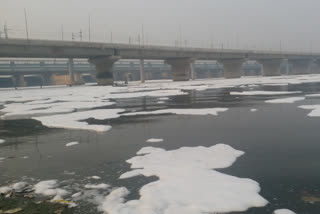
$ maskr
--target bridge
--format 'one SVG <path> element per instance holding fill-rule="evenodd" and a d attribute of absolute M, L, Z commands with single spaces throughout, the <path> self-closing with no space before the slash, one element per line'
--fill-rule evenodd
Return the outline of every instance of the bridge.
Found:
<path fill-rule="evenodd" d="M 194 77 L 194 67 L 193 65 L 196 60 L 211 60 L 218 61 L 223 67 L 225 78 L 240 78 L 243 74 L 242 64 L 248 60 L 254 60 L 258 62 L 262 65 L 264 76 L 273 76 L 281 74 L 281 63 L 286 59 L 292 66 L 292 74 L 302 74 L 309 73 L 312 63 L 320 64 L 320 53 L 305 53 L 291 52 L 238 50 L 216 49 L 187 48 L 159 46 L 148 46 L 120 44 L 85 42 L 63 41 L 35 40 L 13 39 L 0 39 L 0 57 L 39 58 L 69 58 L 69 70 L 71 81 L 75 81 L 72 70 L 74 58 L 81 59 L 88 59 L 91 64 L 95 67 L 96 79 L 99 85 L 112 85 L 114 80 L 112 70 L 114 63 L 121 59 L 136 59 L 140 60 L 140 77 L 142 82 L 144 82 L 144 60 L 164 60 L 164 62 L 171 66 L 172 79 L 175 81 L 186 81 Z"/>
<path fill-rule="evenodd" d="M 0 60 L 0 87 L 13 87 L 15 79 L 20 80 L 20 86 L 60 85 L 66 85 L 71 84 L 69 77 L 69 60 L 65 59 L 38 59 L 4 58 Z M 124 81 L 127 76 L 129 81 L 140 81 L 140 66 L 139 60 L 118 60 L 113 67 L 113 75 L 115 81 Z M 145 60 L 144 63 L 145 80 L 162 79 L 168 79 L 172 78 L 171 75 L 170 66 L 159 60 Z M 88 63 L 87 60 L 75 59 L 73 65 L 73 71 L 75 82 L 72 84 L 79 84 L 95 82 L 95 77 L 91 74 L 95 74 L 95 67 Z M 196 61 L 194 64 L 195 78 L 214 78 L 223 76 L 223 67 L 215 61 Z M 243 64 L 244 75 L 261 75 L 261 67 L 257 62 L 249 61 Z"/>

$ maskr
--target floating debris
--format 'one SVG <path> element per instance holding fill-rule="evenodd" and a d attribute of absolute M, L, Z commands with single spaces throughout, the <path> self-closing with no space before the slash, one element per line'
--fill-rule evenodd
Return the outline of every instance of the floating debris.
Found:
<path fill-rule="evenodd" d="M 22 208 L 13 208 L 15 209 L 11 209 L 6 211 L 1 211 L 0 209 L 0 214 L 12 214 L 17 213 L 23 210 Z"/>
<path fill-rule="evenodd" d="M 312 204 L 317 203 L 319 203 L 320 201 L 320 197 L 317 197 L 313 195 L 303 195 L 301 198 L 304 202 Z"/>

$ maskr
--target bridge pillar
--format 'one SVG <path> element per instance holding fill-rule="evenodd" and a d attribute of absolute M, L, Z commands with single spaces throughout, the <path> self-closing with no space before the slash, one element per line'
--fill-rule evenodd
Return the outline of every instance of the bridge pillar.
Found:
<path fill-rule="evenodd" d="M 224 60 L 219 60 L 220 63 L 223 64 L 224 73 L 224 77 L 227 78 L 241 78 L 239 77 L 243 76 L 243 64 L 245 60 L 241 59 L 226 59 Z"/>
<path fill-rule="evenodd" d="M 111 56 L 107 57 L 98 57 L 89 59 L 89 63 L 95 65 L 96 69 L 96 78 L 98 85 L 104 85 L 102 86 L 109 85 L 113 85 L 113 75 L 112 68 L 114 63 L 120 59 L 120 57 L 118 56 Z"/>
<path fill-rule="evenodd" d="M 80 73 L 74 73 L 74 84 L 76 85 L 80 85 L 84 84 L 83 75 Z"/>
<path fill-rule="evenodd" d="M 24 75 L 19 74 L 15 74 L 13 77 L 14 88 L 15 87 L 25 87 L 26 85 L 26 83 L 24 79 Z"/>
<path fill-rule="evenodd" d="M 190 58 L 171 58 L 164 61 L 171 66 L 172 76 L 173 81 L 187 81 L 191 78 L 190 77 L 191 64 L 194 60 Z"/>
<path fill-rule="evenodd" d="M 145 78 L 144 65 L 144 60 L 142 59 L 140 59 L 140 77 L 141 83 L 144 83 L 145 82 Z"/>
<path fill-rule="evenodd" d="M 191 74 L 191 79 L 194 80 L 196 79 L 195 74 L 195 72 L 194 63 L 192 63 L 190 64 Z"/>
<path fill-rule="evenodd" d="M 311 72 L 311 66 L 313 62 L 313 59 L 289 59 L 289 63 L 292 64 L 292 69 L 291 74 L 295 75 L 304 74 L 310 74 Z"/>
<path fill-rule="evenodd" d="M 48 85 L 52 85 L 52 74 L 48 72 L 45 72 L 45 73 L 41 75 L 41 77 L 43 85 L 48 86 Z"/>
<path fill-rule="evenodd" d="M 76 84 L 75 83 L 75 81 L 73 69 L 74 63 L 73 58 L 69 58 L 68 61 L 68 72 L 70 79 L 70 85 Z"/>
<path fill-rule="evenodd" d="M 262 66 L 262 75 L 265 76 L 280 76 L 281 74 L 281 64 L 283 60 L 281 59 L 261 59 L 263 60 L 259 60 L 259 64 L 260 62 Z"/>
<path fill-rule="evenodd" d="M 314 60 L 315 67 L 314 68 L 314 73 L 316 74 L 320 74 L 320 59 L 315 59 L 317 60 Z"/>

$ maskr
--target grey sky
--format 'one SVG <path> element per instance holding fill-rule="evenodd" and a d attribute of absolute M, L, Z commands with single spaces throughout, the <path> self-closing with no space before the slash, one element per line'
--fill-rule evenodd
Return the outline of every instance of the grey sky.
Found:
<path fill-rule="evenodd" d="M 225 48 L 246 48 L 271 49 L 276 50 L 280 49 L 280 41 L 282 41 L 282 49 L 289 50 L 316 51 L 320 52 L 320 30 L 319 26 L 320 14 L 320 0 L 314 0 L 190 0 L 85 0 L 0 0 L 0 23 L 2 28 L 5 20 L 9 28 L 23 31 L 10 31 L 10 37 L 25 37 L 24 26 L 24 17 L 23 8 L 27 9 L 30 34 L 31 38 L 56 39 L 61 39 L 61 23 L 64 27 L 64 36 L 66 40 L 71 40 L 71 33 L 83 29 L 85 41 L 88 37 L 88 16 L 91 15 L 92 35 L 94 41 L 110 41 L 110 32 L 113 31 L 113 42 L 128 42 L 130 35 L 132 38 L 132 42 L 136 42 L 143 23 L 145 34 L 145 42 L 162 45 L 174 45 L 174 41 L 179 39 L 179 26 L 181 26 L 182 41 L 187 41 L 188 46 L 207 47 L 213 42 L 214 47 L 221 47 L 222 42 Z"/>

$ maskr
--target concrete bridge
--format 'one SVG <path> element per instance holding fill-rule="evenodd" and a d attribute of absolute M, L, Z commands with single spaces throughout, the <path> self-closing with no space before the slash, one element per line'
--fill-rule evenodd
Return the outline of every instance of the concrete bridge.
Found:
<path fill-rule="evenodd" d="M 293 67 L 292 74 L 302 74 L 309 73 L 312 63 L 320 63 L 320 54 L 288 52 L 262 51 L 235 50 L 213 49 L 187 48 L 179 48 L 160 46 L 144 46 L 121 44 L 117 44 L 85 42 L 37 40 L 9 39 L 0 39 L 0 57 L 44 58 L 70 58 L 70 74 L 72 73 L 73 58 L 88 59 L 91 64 L 95 66 L 96 78 L 99 85 L 113 85 L 113 77 L 112 68 L 114 63 L 120 59 L 136 59 L 140 60 L 140 71 L 141 81 L 144 82 L 144 60 L 164 60 L 164 62 L 171 66 L 172 78 L 175 81 L 186 81 L 194 77 L 193 64 L 195 60 L 216 60 L 223 65 L 224 73 L 224 78 L 240 78 L 243 74 L 242 64 L 248 60 L 256 60 L 262 65 L 263 71 L 263 75 L 268 76 L 280 75 L 280 68 L 283 60 L 287 60 Z M 73 75 L 70 75 L 73 83 Z"/>

